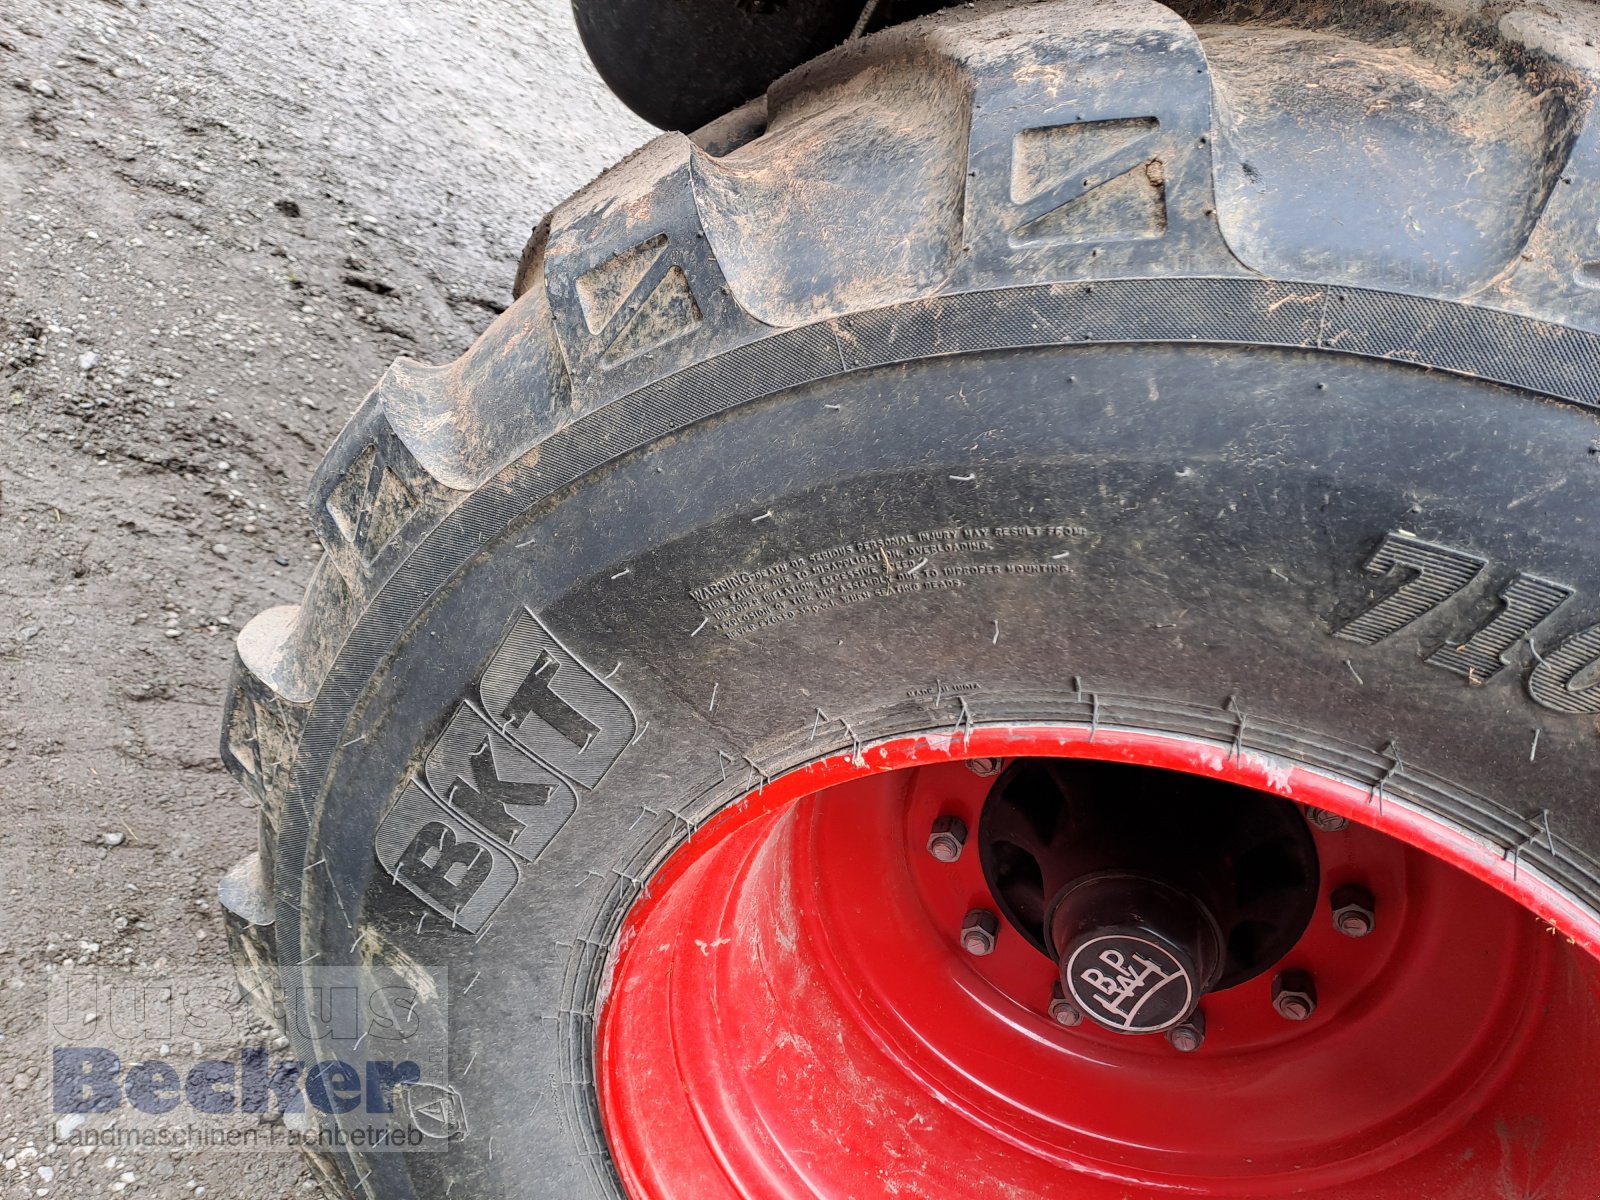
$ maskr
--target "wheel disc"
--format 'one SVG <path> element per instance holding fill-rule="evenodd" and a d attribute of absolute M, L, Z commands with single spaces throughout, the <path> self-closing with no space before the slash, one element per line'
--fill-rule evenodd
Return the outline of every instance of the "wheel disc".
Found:
<path fill-rule="evenodd" d="M 1563 1196 L 1600 1190 L 1600 1166 L 1585 1161 L 1582 1114 L 1600 1103 L 1600 992 L 1591 927 L 1527 877 L 1429 819 L 1349 784 L 1205 743 L 1127 733 L 1058 729 L 981 729 L 951 745 L 906 738 L 804 768 L 747 795 L 664 862 L 623 926 L 599 1023 L 598 1084 L 605 1128 L 626 1189 L 635 1198 L 1031 1195 L 1096 1200 L 1171 1192 L 1234 1196 L 1489 1196 L 1500 1178 Z M 977 844 L 996 759 L 1112 761 L 1158 785 L 1203 776 L 1315 808 L 1310 828 L 1320 866 L 1314 913 L 1285 954 L 1258 974 L 1203 996 L 1195 1045 L 1166 1036 L 1129 1037 L 1077 1016 L 1059 988 L 1059 964 L 999 910 Z M 1291 1020 L 1274 994 L 1297 973 L 1314 981 L 1313 1012 Z M 1370 923 L 1343 913 L 1353 887 L 1370 896 Z"/>

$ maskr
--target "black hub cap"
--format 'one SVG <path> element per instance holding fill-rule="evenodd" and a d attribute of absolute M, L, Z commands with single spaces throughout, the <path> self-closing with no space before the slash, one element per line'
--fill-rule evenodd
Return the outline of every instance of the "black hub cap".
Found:
<path fill-rule="evenodd" d="M 1068 886 L 1054 904 L 1049 923 L 1049 944 L 1057 949 L 1064 989 L 1087 1015 L 1101 1024 L 1125 1033 L 1159 1033 L 1177 1024 L 1192 1012 L 1201 995 L 1216 985 L 1222 965 L 1222 935 L 1209 911 L 1193 897 L 1147 876 L 1109 871 L 1085 877 Z"/>
<path fill-rule="evenodd" d="M 1033 944 L 1059 964 L 1063 989 L 1087 1016 L 1109 1029 L 1132 1034 L 1160 1033 L 1190 1017 L 1203 994 L 1237 985 L 1270 969 L 1299 939 L 1316 909 L 1318 862 L 1309 828 L 1299 806 L 1237 785 L 1151 768 L 1088 761 L 1021 760 L 998 778 L 985 804 L 978 834 L 984 872 L 1001 913 Z"/>

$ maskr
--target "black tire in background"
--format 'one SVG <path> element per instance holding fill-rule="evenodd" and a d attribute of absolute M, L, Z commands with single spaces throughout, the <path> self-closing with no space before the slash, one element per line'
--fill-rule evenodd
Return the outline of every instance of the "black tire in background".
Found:
<path fill-rule="evenodd" d="M 223 755 L 263 806 L 262 846 L 224 884 L 246 981 L 285 1012 L 305 964 L 449 970 L 450 1067 L 428 1130 L 442 1154 L 341 1154 L 328 1167 L 354 1195 L 618 1195 L 593 1095 L 593 1029 L 609 949 L 642 880 L 696 826 L 765 777 L 875 737 L 1029 720 L 1179 732 L 1305 763 L 1382 790 L 1499 849 L 1579 904 L 1600 912 L 1595 746 L 1600 690 L 1600 566 L 1591 549 L 1600 480 L 1600 265 L 1588 9 L 1497 11 L 1493 25 L 1425 8 L 1251 25 L 1190 24 L 1156 4 L 962 9 L 845 47 L 774 86 L 762 130 L 712 147 L 664 136 L 554 212 L 527 258 L 519 300 L 456 365 L 395 364 L 317 473 L 310 508 L 328 552 L 300 606 L 265 613 L 242 634 Z M 321 1057 L 287 1019 L 299 1058 Z M 424 828 L 445 858 L 413 853 Z"/>

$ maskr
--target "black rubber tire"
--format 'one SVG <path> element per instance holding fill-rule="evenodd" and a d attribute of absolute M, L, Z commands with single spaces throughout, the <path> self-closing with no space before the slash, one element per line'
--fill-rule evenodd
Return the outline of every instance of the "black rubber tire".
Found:
<path fill-rule="evenodd" d="M 282 1015 L 307 962 L 402 972 L 448 967 L 449 1076 L 429 1080 L 439 1154 L 340 1154 L 327 1162 L 352 1195 L 619 1197 L 593 1095 L 592 1025 L 612 939 L 643 878 L 691 830 L 762 778 L 868 738 L 1022 719 L 1174 731 L 1322 767 L 1470 833 L 1599 913 L 1600 562 L 1591 550 L 1600 491 L 1600 244 L 1591 197 L 1600 181 L 1589 7 L 1494 8 L 1493 23 L 1429 8 L 1309 10 L 1271 24 L 1188 23 L 1166 7 L 1134 2 L 960 9 L 850 45 L 775 85 L 760 125 L 709 152 L 678 134 L 660 138 L 554 212 L 527 257 L 520 300 L 453 366 L 394 365 L 318 471 L 309 506 L 328 553 L 300 606 L 264 613 L 241 634 L 223 756 L 263 809 L 261 848 L 223 884 L 245 980 Z M 407 854 L 424 826 L 491 862 L 451 881 Z M 287 1020 L 299 1058 L 325 1057 Z"/>

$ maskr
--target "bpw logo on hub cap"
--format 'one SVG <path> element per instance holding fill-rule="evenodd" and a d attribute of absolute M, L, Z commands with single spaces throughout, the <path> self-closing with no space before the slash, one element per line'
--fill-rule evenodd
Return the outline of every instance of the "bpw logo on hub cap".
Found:
<path fill-rule="evenodd" d="M 1158 1034 L 1180 1023 L 1190 1012 L 1196 999 L 1196 987 L 1190 971 L 1170 950 L 1151 940 L 1122 932 L 1089 937 L 1074 948 L 1062 972 L 1072 998 L 1091 1019 L 1118 1032 L 1133 1034 Z"/>

